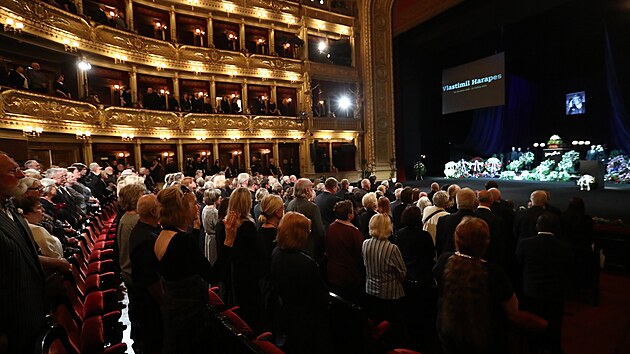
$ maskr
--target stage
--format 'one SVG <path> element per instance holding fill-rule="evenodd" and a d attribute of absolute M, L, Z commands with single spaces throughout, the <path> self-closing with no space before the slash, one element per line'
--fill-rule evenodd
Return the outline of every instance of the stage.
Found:
<path fill-rule="evenodd" d="M 575 181 L 567 182 L 549 182 L 504 180 L 492 178 L 477 178 L 449 179 L 441 177 L 428 177 L 423 180 L 410 180 L 402 183 L 406 186 L 417 187 L 424 191 L 429 191 L 431 182 L 437 182 L 442 186 L 446 184 L 457 184 L 462 187 L 469 187 L 475 190 L 483 189 L 486 182 L 490 180 L 496 181 L 502 193 L 503 198 L 514 201 L 515 207 L 526 206 L 531 192 L 538 189 L 542 189 L 550 192 L 551 196 L 550 204 L 564 211 L 567 207 L 570 197 L 581 197 L 585 202 L 587 213 L 593 216 L 608 219 L 622 219 L 626 224 L 630 224 L 630 184 L 622 184 L 606 183 L 604 190 L 580 191 Z"/>

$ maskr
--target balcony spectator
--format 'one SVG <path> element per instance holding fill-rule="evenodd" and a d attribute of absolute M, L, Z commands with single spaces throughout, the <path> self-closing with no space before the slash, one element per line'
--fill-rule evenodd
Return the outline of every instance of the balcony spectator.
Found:
<path fill-rule="evenodd" d="M 184 112 L 190 112 L 192 108 L 192 103 L 190 95 L 188 93 L 184 93 L 183 98 L 182 96 L 180 104 L 181 108 L 181 111 Z"/>
<path fill-rule="evenodd" d="M 124 15 L 123 11 L 119 10 L 117 10 L 117 15 L 115 19 L 115 28 L 121 30 L 127 30 L 128 28 Z"/>
<path fill-rule="evenodd" d="M 29 88 L 33 91 L 39 92 L 44 94 L 48 93 L 48 79 L 45 73 L 41 71 L 40 63 L 33 62 L 28 70 L 27 69 L 26 75 L 29 81 Z"/>
<path fill-rule="evenodd" d="M 235 96 L 232 100 L 230 109 L 231 108 L 230 112 L 234 114 L 236 114 L 240 113 L 241 110 L 238 104 L 238 98 L 236 97 Z"/>
<path fill-rule="evenodd" d="M 193 95 L 191 95 L 191 111 L 195 113 L 203 113 L 204 109 L 203 105 L 204 107 L 203 97 L 196 97 Z"/>
<path fill-rule="evenodd" d="M 103 5 L 99 5 L 98 11 L 92 16 L 92 20 L 96 22 L 101 24 L 108 25 L 109 20 Z"/>
<path fill-rule="evenodd" d="M 230 109 L 231 107 L 228 96 L 223 96 L 219 107 L 221 113 L 228 114 L 230 113 Z"/>
<path fill-rule="evenodd" d="M 29 90 L 29 83 L 25 73 L 24 67 L 22 65 L 18 65 L 16 68 L 9 73 L 9 86 L 13 87 L 17 89 L 22 89 Z"/>
<path fill-rule="evenodd" d="M 161 108 L 162 107 L 161 100 L 158 94 L 154 91 L 152 87 L 148 87 L 146 93 L 143 98 L 143 108 L 148 109 L 157 110 Z"/>
<path fill-rule="evenodd" d="M 168 110 L 171 111 L 178 111 L 180 110 L 179 106 L 178 101 L 174 96 L 168 96 Z"/>
<path fill-rule="evenodd" d="M 0 56 L 0 85 L 9 85 L 9 72 L 7 67 L 6 62 L 2 56 Z"/>
<path fill-rule="evenodd" d="M 275 102 L 270 102 L 268 106 L 268 110 L 267 114 L 270 115 L 281 115 L 281 113 L 277 108 L 277 104 L 276 106 Z"/>
<path fill-rule="evenodd" d="M 209 97 L 206 96 L 204 99 L 204 112 L 206 113 L 210 113 L 210 114 L 214 113 L 214 111 L 212 103 Z"/>
<path fill-rule="evenodd" d="M 70 99 L 71 95 L 68 88 L 64 85 L 64 75 L 62 74 L 57 74 L 56 76 L 56 80 L 54 84 L 55 95 L 58 97 Z"/>
<path fill-rule="evenodd" d="M 133 107 L 132 97 L 131 88 L 127 87 L 123 89 L 121 96 L 121 104 L 123 107 L 127 107 L 129 108 Z"/>

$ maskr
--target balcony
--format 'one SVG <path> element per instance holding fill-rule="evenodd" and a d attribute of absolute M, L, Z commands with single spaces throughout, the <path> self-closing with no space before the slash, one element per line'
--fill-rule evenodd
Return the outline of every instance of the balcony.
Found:
<path fill-rule="evenodd" d="M 276 137 L 294 138 L 296 133 L 304 133 L 307 125 L 304 119 L 294 117 L 187 113 L 113 107 L 96 106 L 89 103 L 47 96 L 20 90 L 8 89 L 0 93 L 0 127 L 11 129 L 21 129 L 25 126 L 32 125 L 45 126 L 45 131 L 72 134 L 77 130 L 85 130 L 89 128 L 93 135 L 115 136 L 125 132 L 133 131 L 137 137 L 156 137 L 166 132 L 175 138 L 190 138 L 200 131 L 208 132 L 211 137 L 229 137 L 231 132 L 237 131 L 240 137 L 260 138 L 265 131 L 273 131 Z"/>

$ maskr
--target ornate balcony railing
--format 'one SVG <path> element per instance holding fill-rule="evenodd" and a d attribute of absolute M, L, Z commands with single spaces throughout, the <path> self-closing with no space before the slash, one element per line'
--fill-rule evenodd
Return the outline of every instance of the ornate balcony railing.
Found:
<path fill-rule="evenodd" d="M 361 132 L 361 121 L 356 119 L 310 118 L 277 116 L 234 115 L 190 113 L 127 108 L 98 106 L 85 102 L 52 97 L 26 91 L 8 89 L 0 92 L 0 128 L 21 129 L 25 126 L 34 124 L 44 126 L 46 132 L 73 133 L 79 129 L 85 130 L 89 128 L 94 135 L 118 135 L 122 132 L 134 131 L 136 136 L 154 137 L 167 132 L 173 137 L 190 137 L 202 131 L 217 137 L 229 136 L 231 132 L 238 131 L 241 137 L 260 138 L 268 131 L 274 131 L 274 136 L 294 138 L 296 134 L 302 134 L 307 131 L 332 130 Z"/>

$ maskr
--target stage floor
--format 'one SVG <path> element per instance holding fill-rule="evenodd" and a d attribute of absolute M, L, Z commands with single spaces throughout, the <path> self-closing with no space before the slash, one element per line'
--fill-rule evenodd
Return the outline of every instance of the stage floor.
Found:
<path fill-rule="evenodd" d="M 566 210 L 570 197 L 579 197 L 584 199 L 587 213 L 593 216 L 609 219 L 622 219 L 626 224 L 630 224 L 630 184 L 618 184 L 610 183 L 606 184 L 604 190 L 581 191 L 574 181 L 565 182 L 518 181 L 483 178 L 449 179 L 441 177 L 425 177 L 425 180 L 412 180 L 404 182 L 405 186 L 417 187 L 424 191 L 429 191 L 431 182 L 437 182 L 442 186 L 446 184 L 457 184 L 462 187 L 469 187 L 475 190 L 483 189 L 486 182 L 490 180 L 496 181 L 502 193 L 503 198 L 514 201 L 515 207 L 527 205 L 530 193 L 534 190 L 541 189 L 549 191 L 551 195 L 550 204 L 561 209 L 562 211 Z"/>

